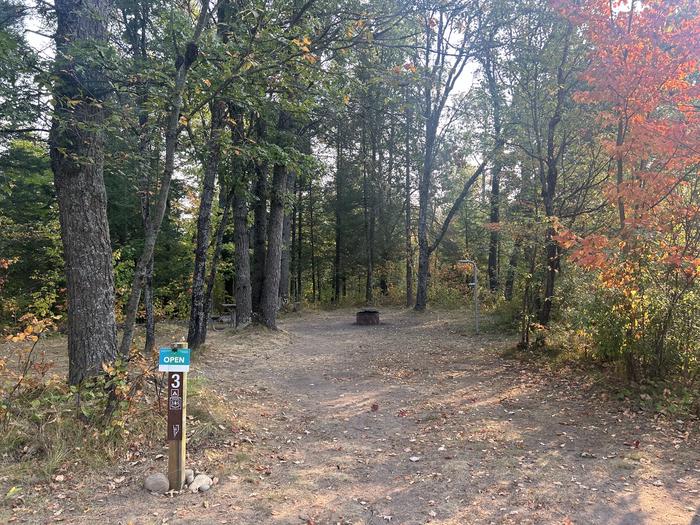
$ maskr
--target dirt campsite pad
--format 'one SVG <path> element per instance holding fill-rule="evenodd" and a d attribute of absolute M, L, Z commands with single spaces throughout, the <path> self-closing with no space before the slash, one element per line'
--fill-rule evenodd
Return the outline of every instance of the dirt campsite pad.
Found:
<path fill-rule="evenodd" d="M 700 459 L 693 425 L 635 412 L 586 381 L 584 374 L 550 373 L 517 360 L 503 358 L 503 351 L 514 346 L 513 336 L 492 334 L 474 336 L 468 317 L 457 313 L 428 313 L 382 310 L 381 326 L 355 326 L 353 311 L 296 314 L 285 319 L 278 334 L 253 327 L 240 333 L 211 333 L 208 349 L 194 358 L 193 381 L 203 381 L 215 392 L 209 404 L 228 403 L 235 408 L 229 419 L 220 421 L 221 440 L 190 451 L 189 464 L 220 478 L 209 492 L 171 497 L 148 494 L 141 486 L 144 473 L 165 469 L 164 460 L 155 455 L 137 470 L 125 465 L 111 474 L 128 478 L 123 482 L 85 480 L 75 492 L 65 486 L 62 499 L 53 499 L 24 522 L 171 524 L 441 524 L 700 524 Z"/>

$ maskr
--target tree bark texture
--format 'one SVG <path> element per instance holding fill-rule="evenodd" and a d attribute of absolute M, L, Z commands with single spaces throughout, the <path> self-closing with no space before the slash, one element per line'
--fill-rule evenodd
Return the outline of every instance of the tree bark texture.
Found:
<path fill-rule="evenodd" d="M 253 312 L 261 314 L 261 301 L 264 278 L 266 251 L 267 229 L 268 216 L 267 207 L 268 196 L 267 191 L 268 168 L 267 164 L 256 164 L 255 169 L 256 177 L 253 192 L 254 201 L 253 206 L 253 253 L 252 286 L 252 304 Z M 257 141 L 263 140 L 265 136 L 264 122 L 260 118 L 256 126 Z"/>
<path fill-rule="evenodd" d="M 223 210 L 221 219 L 216 232 L 214 248 L 209 276 L 207 280 L 207 289 L 205 297 L 204 310 L 205 319 L 209 319 L 211 309 L 213 294 L 213 290 L 217 273 L 218 264 L 221 259 L 224 235 L 227 227 L 234 196 L 233 191 L 230 191 L 223 202 Z"/>
<path fill-rule="evenodd" d="M 494 160 L 491 170 L 491 187 L 489 220 L 492 228 L 489 237 L 489 251 L 487 272 L 489 289 L 493 292 L 499 288 L 499 253 L 500 233 L 498 228 L 500 224 L 500 180 L 503 162 L 499 154 Z M 498 87 L 496 67 L 490 46 L 483 61 L 483 66 L 486 77 L 493 115 L 493 124 L 494 138 L 497 143 L 502 140 L 501 106 L 502 102 Z"/>
<path fill-rule="evenodd" d="M 288 177 L 286 164 L 276 164 L 273 169 L 272 184 L 270 190 L 270 206 L 268 226 L 268 243 L 265 263 L 264 280 L 261 301 L 262 323 L 269 328 L 276 329 L 276 318 L 279 302 L 279 291 L 283 236 L 283 228 L 285 209 L 286 186 Z M 291 118 L 285 111 L 281 111 L 278 120 L 278 132 L 281 137 L 280 142 L 285 143 L 284 136 L 291 126 Z"/>
<path fill-rule="evenodd" d="M 407 108 L 405 136 L 405 162 L 404 201 L 404 215 L 405 253 L 406 263 L 405 267 L 406 275 L 406 306 L 409 308 L 414 305 L 413 280 L 413 257 L 412 234 L 412 211 L 411 194 L 412 190 L 411 177 L 411 138 L 412 114 L 410 109 L 410 105 L 407 100 Z"/>
<path fill-rule="evenodd" d="M 205 167 L 203 183 L 198 214 L 190 314 L 190 320 L 187 340 L 189 348 L 195 349 L 205 342 L 206 337 L 207 321 L 204 310 L 205 296 L 205 288 L 206 262 L 210 239 L 212 208 L 215 190 L 215 184 L 219 169 L 221 153 L 221 142 L 226 111 L 224 101 L 216 100 L 211 104 L 211 128 L 207 147 L 208 155 Z"/>
<path fill-rule="evenodd" d="M 285 306 L 289 303 L 290 285 L 290 271 L 291 251 L 292 221 L 294 210 L 285 206 L 283 224 L 283 233 L 281 250 L 280 270 L 279 293 L 279 299 L 281 306 Z M 295 187 L 296 181 L 295 173 L 291 170 L 286 169 L 287 175 L 285 186 L 288 191 Z"/>
<path fill-rule="evenodd" d="M 419 183 L 419 206 L 418 229 L 418 265 L 415 310 L 424 311 L 427 305 L 429 272 L 430 247 L 428 236 L 428 226 L 429 200 L 432 175 L 433 153 L 435 142 L 435 133 L 436 125 L 432 123 L 426 123 L 426 139 L 422 171 Z"/>
<path fill-rule="evenodd" d="M 115 360 L 117 348 L 114 302 L 115 298 L 106 191 L 103 177 L 104 155 L 104 138 L 100 128 L 105 118 L 104 103 L 108 95 L 108 87 L 97 66 L 79 58 L 81 53 L 94 53 L 94 46 L 106 45 L 107 39 L 106 23 L 112 9 L 111 2 L 99 0 L 56 0 L 55 7 L 57 17 L 53 123 L 49 138 L 51 164 L 54 176 L 65 261 L 68 309 L 69 384 L 78 384 L 84 379 L 101 373 L 101 364 Z"/>
<path fill-rule="evenodd" d="M 335 180 L 335 199 L 334 208 L 335 220 L 334 229 L 335 236 L 333 278 L 333 300 L 337 306 L 340 302 L 341 284 L 343 272 L 342 267 L 342 217 L 341 210 L 343 195 L 342 173 L 343 159 L 343 152 L 341 138 L 341 125 L 339 122 L 337 132 Z"/>
<path fill-rule="evenodd" d="M 248 227 L 248 205 L 246 199 L 247 189 L 244 185 L 234 198 L 234 231 L 236 275 L 235 284 L 236 322 L 237 327 L 244 327 L 250 324 L 252 316 L 252 295 Z"/>

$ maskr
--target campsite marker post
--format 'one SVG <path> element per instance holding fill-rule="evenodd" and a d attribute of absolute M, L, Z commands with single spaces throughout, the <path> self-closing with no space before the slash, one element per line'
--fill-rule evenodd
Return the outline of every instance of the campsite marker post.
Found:
<path fill-rule="evenodd" d="M 185 480 L 186 439 L 186 413 L 187 391 L 187 375 L 190 365 L 190 351 L 184 341 L 173 344 L 173 348 L 161 348 L 159 352 L 159 371 L 168 372 L 168 396 L 167 429 L 168 451 L 168 477 L 170 490 L 181 490 Z"/>

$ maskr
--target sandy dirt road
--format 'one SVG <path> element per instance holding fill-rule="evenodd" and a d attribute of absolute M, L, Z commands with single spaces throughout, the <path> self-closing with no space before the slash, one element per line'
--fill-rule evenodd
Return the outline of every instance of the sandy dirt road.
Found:
<path fill-rule="evenodd" d="M 467 319 L 458 313 L 414 313 L 401 310 L 383 310 L 381 326 L 361 327 L 353 325 L 353 311 L 288 316 L 274 335 L 256 327 L 238 334 L 223 332 L 210 334 L 209 346 L 195 361 L 194 377 L 215 391 L 208 403 L 227 403 L 234 408 L 230 420 L 221 421 L 222 437 L 218 442 L 191 450 L 190 464 L 217 476 L 221 481 L 206 493 L 168 497 L 145 494 L 138 481 L 144 471 L 127 473 L 134 481 L 106 492 L 80 496 L 61 518 L 68 523 L 272 524 L 297 525 L 346 524 L 616 524 L 700 524 L 700 459 L 693 427 L 684 422 L 660 421 L 647 414 L 636 414 L 574 374 L 553 374 L 501 355 L 516 343 L 511 335 L 490 334 L 475 336 Z M 152 470 L 164 470 L 163 460 L 144 465 Z"/>

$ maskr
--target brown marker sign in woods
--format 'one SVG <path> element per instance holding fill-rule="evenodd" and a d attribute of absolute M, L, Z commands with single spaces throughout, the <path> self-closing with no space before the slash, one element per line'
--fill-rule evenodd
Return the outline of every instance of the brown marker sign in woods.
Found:
<path fill-rule="evenodd" d="M 167 437 L 168 441 L 178 441 L 182 440 L 183 430 L 183 377 L 184 373 L 178 372 L 170 372 L 168 375 L 168 388 Z"/>
<path fill-rule="evenodd" d="M 181 490 L 184 484 L 185 477 L 186 439 L 187 371 L 189 371 L 190 359 L 190 350 L 186 348 L 186 343 L 175 343 L 173 349 L 166 348 L 160 349 L 159 360 L 159 370 L 168 373 L 167 421 L 168 459 L 168 475 L 170 490 Z"/>

